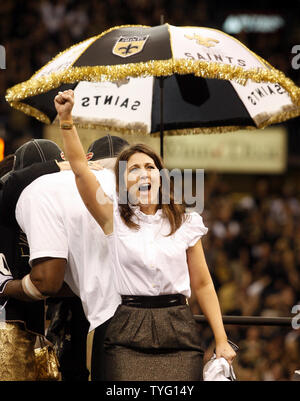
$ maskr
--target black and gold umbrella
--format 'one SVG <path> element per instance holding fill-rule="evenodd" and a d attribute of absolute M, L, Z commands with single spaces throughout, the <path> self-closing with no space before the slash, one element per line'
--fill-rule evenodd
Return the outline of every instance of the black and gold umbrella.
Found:
<path fill-rule="evenodd" d="M 57 114 L 52 100 L 58 91 L 72 88 L 75 92 L 74 122 L 80 126 L 100 126 L 108 129 L 113 128 L 125 132 L 139 132 L 147 134 L 176 134 L 210 132 L 225 132 L 243 128 L 260 128 L 292 118 L 300 115 L 300 89 L 281 72 L 273 67 L 234 38 L 220 31 L 204 27 L 177 27 L 167 24 L 153 27 L 139 26 L 123 26 L 113 28 L 73 46 L 59 54 L 28 80 L 7 90 L 6 98 L 10 105 L 46 123 L 54 122 Z"/>

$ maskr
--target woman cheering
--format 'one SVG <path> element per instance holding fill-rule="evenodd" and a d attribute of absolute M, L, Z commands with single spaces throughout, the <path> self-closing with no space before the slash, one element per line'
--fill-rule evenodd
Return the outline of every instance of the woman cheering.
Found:
<path fill-rule="evenodd" d="M 134 145 L 124 149 L 120 154 L 115 165 L 116 193 L 106 193 L 88 167 L 84 151 L 76 130 L 72 122 L 72 110 L 74 103 L 74 95 L 72 90 L 59 93 L 54 99 L 59 118 L 65 153 L 74 173 L 79 192 L 86 206 L 101 227 L 106 236 L 110 253 L 116 288 L 122 297 L 122 303 L 116 311 L 107 329 L 104 345 L 105 380 L 128 380 L 132 381 L 143 380 L 196 381 L 202 379 L 202 359 L 201 338 L 187 302 L 193 288 L 201 309 L 207 318 L 213 332 L 216 344 L 216 357 L 224 357 L 230 364 L 235 356 L 235 352 L 228 343 L 223 324 L 218 300 L 205 258 L 201 243 L 201 237 L 208 232 L 199 213 L 185 213 L 184 206 L 176 204 L 168 186 L 162 185 L 164 169 L 162 161 L 156 153 L 145 145 Z"/>

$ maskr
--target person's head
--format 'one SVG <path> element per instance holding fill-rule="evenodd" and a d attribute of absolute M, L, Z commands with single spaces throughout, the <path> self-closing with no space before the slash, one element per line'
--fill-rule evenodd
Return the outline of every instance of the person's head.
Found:
<path fill-rule="evenodd" d="M 162 209 L 163 215 L 168 218 L 171 226 L 171 234 L 175 232 L 183 222 L 184 210 L 184 205 L 175 204 L 173 193 L 174 192 L 162 160 L 159 155 L 148 146 L 143 144 L 135 144 L 124 149 L 119 155 L 116 161 L 115 168 L 116 186 L 120 202 L 119 206 L 122 219 L 128 227 L 135 228 L 140 227 L 132 221 L 133 213 L 132 206 L 155 205 L 156 208 Z M 166 198 L 169 202 L 163 202 Z M 162 185 L 162 183 L 167 184 L 169 185 Z"/>
<path fill-rule="evenodd" d="M 140 205 L 161 204 L 161 186 L 160 173 L 164 168 L 162 160 L 152 149 L 145 145 L 141 144 L 137 144 L 126 148 L 119 156 L 115 168 L 116 177 L 119 177 L 117 181 L 117 192 L 125 191 L 129 204 L 134 205 Z"/>
<path fill-rule="evenodd" d="M 19 170 L 23 168 L 28 167 L 35 163 L 44 162 L 53 160 L 62 161 L 64 160 L 63 152 L 56 143 L 50 140 L 44 139 L 34 139 L 27 142 L 18 148 L 15 153 L 14 170 Z"/>
<path fill-rule="evenodd" d="M 129 145 L 127 141 L 117 136 L 112 136 L 108 134 L 96 140 L 90 144 L 87 155 L 87 159 L 91 161 L 96 161 L 96 160 L 101 162 L 102 167 L 107 168 L 114 169 L 115 164 L 117 156 L 125 147 Z"/>

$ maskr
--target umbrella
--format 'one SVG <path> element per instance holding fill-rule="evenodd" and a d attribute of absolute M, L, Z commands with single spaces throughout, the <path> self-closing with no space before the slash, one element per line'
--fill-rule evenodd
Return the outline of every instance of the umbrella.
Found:
<path fill-rule="evenodd" d="M 75 92 L 74 123 L 80 126 L 100 126 L 108 128 L 117 128 L 125 133 L 131 132 L 149 134 L 161 134 L 161 153 L 163 144 L 162 137 L 163 133 L 168 135 L 231 131 L 243 128 L 262 128 L 300 115 L 300 89 L 287 77 L 234 38 L 220 31 L 204 27 L 177 27 L 167 24 L 153 27 L 139 26 L 124 26 L 112 28 L 71 47 L 59 54 L 28 80 L 7 90 L 6 98 L 10 105 L 46 123 L 55 122 L 56 112 L 52 102 L 57 91 L 72 88 Z"/>

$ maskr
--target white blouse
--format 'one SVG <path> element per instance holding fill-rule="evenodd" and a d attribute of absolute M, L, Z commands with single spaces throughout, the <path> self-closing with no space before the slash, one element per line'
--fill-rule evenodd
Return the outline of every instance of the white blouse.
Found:
<path fill-rule="evenodd" d="M 140 230 L 129 229 L 122 220 L 118 208 L 117 200 L 114 196 L 114 232 L 107 236 L 108 246 L 110 250 L 115 274 L 115 282 L 117 290 L 121 295 L 149 295 L 154 296 L 159 295 L 180 293 L 190 298 L 191 292 L 186 253 L 187 248 L 194 246 L 199 239 L 209 231 L 204 225 L 202 218 L 198 213 L 194 212 L 187 214 L 187 219 L 177 231 L 170 236 L 165 236 L 170 233 L 170 225 L 168 220 L 162 217 L 162 210 L 158 209 L 155 215 L 146 215 L 137 207 L 133 208 L 135 215 L 132 220 L 140 225 Z"/>

